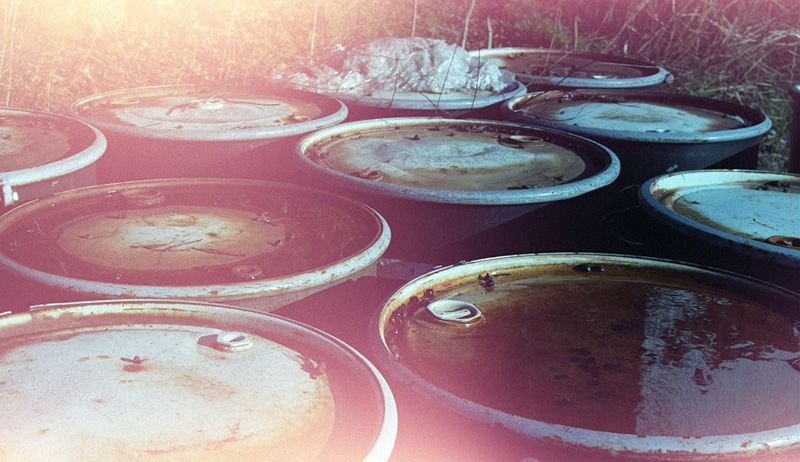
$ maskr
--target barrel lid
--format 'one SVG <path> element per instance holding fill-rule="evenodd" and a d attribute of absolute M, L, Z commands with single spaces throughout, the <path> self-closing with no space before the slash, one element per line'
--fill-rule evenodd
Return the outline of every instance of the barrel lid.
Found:
<path fill-rule="evenodd" d="M 538 84 L 582 88 L 639 88 L 657 85 L 668 79 L 669 73 L 661 67 L 642 61 L 622 57 L 584 52 L 518 47 L 508 47 L 476 50 L 469 53 L 474 57 L 483 60 L 490 60 L 496 62 L 499 68 L 513 72 L 518 80 L 526 84 Z"/>
<path fill-rule="evenodd" d="M 383 218 L 367 206 L 342 197 L 285 184 L 245 180 L 204 179 L 182 180 L 169 179 L 114 184 L 74 190 L 27 203 L 0 217 L 0 264 L 26 278 L 79 293 L 111 296 L 192 298 L 207 301 L 232 300 L 278 295 L 308 287 L 320 287 L 364 269 L 378 259 L 389 245 L 389 229 Z"/>
<path fill-rule="evenodd" d="M 15 424 L 0 427 L 0 452 L 10 460 L 83 460 L 87 461 L 170 460 L 206 460 L 387 461 L 396 436 L 396 410 L 392 394 L 383 378 L 365 358 L 342 342 L 313 328 L 282 318 L 226 306 L 187 302 L 146 300 L 66 304 L 41 307 L 30 312 L 0 317 L 0 360 L 4 373 L 1 383 L 4 416 Z M 241 348 L 232 350 L 228 345 L 238 342 Z"/>
<path fill-rule="evenodd" d="M 305 164 L 332 181 L 351 189 L 394 197 L 444 203 L 475 204 L 519 204 L 554 201 L 577 196 L 611 183 L 619 173 L 619 161 L 613 153 L 597 143 L 564 133 L 509 123 L 472 119 L 408 118 L 390 118 L 348 123 L 318 131 L 304 138 L 298 145 L 298 153 Z"/>
<path fill-rule="evenodd" d="M 347 116 L 347 109 L 341 102 L 331 97 L 301 90 L 275 87 L 270 88 L 234 86 L 175 85 L 137 88 L 100 93 L 77 101 L 70 108 L 71 113 L 105 131 L 149 138 L 180 140 L 215 141 L 258 140 L 297 135 L 341 122 Z"/>
<path fill-rule="evenodd" d="M 106 139 L 99 131 L 84 123 L 69 117 L 36 111 L 8 108 L 0 108 L 0 185 L 10 187 L 33 183 L 44 180 L 53 179 L 89 166 L 102 156 L 106 148 Z"/>
<path fill-rule="evenodd" d="M 717 142 L 746 139 L 762 135 L 771 128 L 771 120 L 759 111 L 728 102 L 692 96 L 661 93 L 603 90 L 553 91 L 534 93 L 510 100 L 504 108 L 513 120 L 564 129 L 589 137 L 604 137 L 617 140 L 640 141 L 658 143 L 684 143 Z"/>
<path fill-rule="evenodd" d="M 665 175 L 648 180 L 640 189 L 640 201 L 647 212 L 661 221 L 685 234 L 702 240 L 715 246 L 734 249 L 738 252 L 758 259 L 800 268 L 800 175 L 787 173 L 737 170 L 699 170 Z"/>
<path fill-rule="evenodd" d="M 497 257 L 433 270 L 398 289 L 374 317 L 370 333 L 376 365 L 390 378 L 418 390 L 421 396 L 484 425 L 499 425 L 538 446 L 542 443 L 650 460 L 707 460 L 709 456 L 738 457 L 769 454 L 800 447 L 800 418 L 795 410 L 800 403 L 800 341 L 797 330 L 800 295 L 756 280 L 702 267 L 663 260 L 618 255 L 562 253 Z M 470 326 L 432 321 L 427 307 L 444 299 L 475 306 L 483 318 Z"/>

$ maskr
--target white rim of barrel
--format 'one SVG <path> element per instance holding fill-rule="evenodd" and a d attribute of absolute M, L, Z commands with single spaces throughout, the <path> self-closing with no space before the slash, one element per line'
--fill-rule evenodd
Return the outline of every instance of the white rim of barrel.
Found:
<path fill-rule="evenodd" d="M 180 141 L 214 142 L 250 141 L 259 140 L 268 141 L 272 139 L 299 135 L 342 122 L 347 117 L 348 111 L 344 103 L 330 96 L 302 90 L 279 87 L 262 88 L 246 86 L 198 86 L 189 84 L 132 88 L 101 93 L 86 97 L 75 102 L 70 106 L 69 110 L 73 117 L 94 125 L 103 131 L 135 137 Z M 322 117 L 299 120 L 294 123 L 283 125 L 271 124 L 253 127 L 237 127 L 236 129 L 214 128 L 213 124 L 201 130 L 183 130 L 167 127 L 163 128 L 130 126 L 94 119 L 83 114 L 90 105 L 118 99 L 123 100 L 143 96 L 164 96 L 175 90 L 190 94 L 194 91 L 212 89 L 248 92 L 278 101 L 282 98 L 291 99 L 306 99 L 313 103 L 319 103 L 324 111 Z"/>
<path fill-rule="evenodd" d="M 663 175 L 650 179 L 642 185 L 639 191 L 639 200 L 645 211 L 655 218 L 689 236 L 696 237 L 713 246 L 729 248 L 757 259 L 800 268 L 800 250 L 785 247 L 766 242 L 767 238 L 781 233 L 769 224 L 778 224 L 768 219 L 773 212 L 774 221 L 780 219 L 784 223 L 793 220 L 798 228 L 796 233 L 789 233 L 791 238 L 800 238 L 800 215 L 795 211 L 778 208 L 779 202 L 756 201 L 752 203 L 756 207 L 749 207 L 746 202 L 737 201 L 735 196 L 729 198 L 729 206 L 736 211 L 758 214 L 762 224 L 752 215 L 755 224 L 753 230 L 769 234 L 771 228 L 773 233 L 761 240 L 733 233 L 744 223 L 731 215 L 727 232 L 724 228 L 726 224 L 721 222 L 719 228 L 688 218 L 672 209 L 671 205 L 683 195 L 706 191 L 721 192 L 725 190 L 765 188 L 765 192 L 771 182 L 778 186 L 783 183 L 800 185 L 800 175 L 796 174 L 746 170 L 716 170 L 712 169 L 681 172 Z M 797 199 L 798 210 L 800 210 L 800 189 L 792 195 Z M 716 218 L 725 218 L 722 213 L 716 213 Z M 765 208 L 757 208 L 761 204 Z"/>
<path fill-rule="evenodd" d="M 373 316 L 368 337 L 375 354 L 373 360 L 378 368 L 389 376 L 394 376 L 410 384 L 413 389 L 425 391 L 426 397 L 470 419 L 510 431 L 517 435 L 534 440 L 547 441 L 555 445 L 589 449 L 619 456 L 643 457 L 649 460 L 706 460 L 713 455 L 753 456 L 764 450 L 800 448 L 800 424 L 778 429 L 732 435 L 694 437 L 690 438 L 663 436 L 641 437 L 637 435 L 592 430 L 534 420 L 500 411 L 457 396 L 433 384 L 401 364 L 392 354 L 386 342 L 383 326 L 387 325 L 392 310 L 425 290 L 420 290 L 444 281 L 461 279 L 486 272 L 505 272 L 537 266 L 560 265 L 600 265 L 613 263 L 645 269 L 655 266 L 675 271 L 692 272 L 696 277 L 707 276 L 728 278 L 739 283 L 759 286 L 797 299 L 800 295 L 765 282 L 733 273 L 692 264 L 647 257 L 590 253 L 549 253 L 541 254 L 513 255 L 483 259 L 437 269 L 416 278 L 399 288 Z"/>
<path fill-rule="evenodd" d="M 72 329 L 101 329 L 105 327 L 143 324 L 156 327 L 167 324 L 207 327 L 211 330 L 229 331 L 262 337 L 279 344 L 300 345 L 308 350 L 323 351 L 343 367 L 340 376 L 358 377 L 363 386 L 373 391 L 349 397 L 347 408 L 351 409 L 361 400 L 370 399 L 382 415 L 376 417 L 374 422 L 365 422 L 360 417 L 358 423 L 371 428 L 370 434 L 361 434 L 359 439 L 347 436 L 348 429 L 334 422 L 334 432 L 318 457 L 328 456 L 346 462 L 346 455 L 340 453 L 342 445 L 366 455 L 362 462 L 386 462 L 392 453 L 397 434 L 398 416 L 394 396 L 385 379 L 369 360 L 346 343 L 314 327 L 283 317 L 227 305 L 175 300 L 155 300 L 137 299 L 50 304 L 32 307 L 30 312 L 11 314 L 0 314 L 0 338 L 36 335 L 36 339 L 46 339 L 49 333 Z M 330 367 L 322 370 L 330 372 Z"/>
<path fill-rule="evenodd" d="M 612 151 L 597 142 L 565 132 L 499 121 L 476 119 L 458 119 L 418 117 L 399 117 L 350 122 L 317 131 L 301 139 L 296 146 L 296 154 L 305 165 L 320 173 L 326 178 L 359 193 L 379 194 L 387 197 L 416 200 L 437 203 L 475 205 L 516 205 L 548 202 L 569 199 L 595 190 L 610 184 L 618 177 L 620 170 L 620 161 Z M 475 191 L 427 188 L 373 181 L 357 177 L 325 167 L 311 160 L 307 154 L 315 144 L 367 129 L 424 125 L 434 126 L 446 124 L 514 128 L 531 132 L 547 133 L 590 148 L 600 153 L 605 157 L 606 163 L 597 173 L 587 178 L 551 186 L 528 189 Z"/>
<path fill-rule="evenodd" d="M 107 141 L 104 135 L 95 127 L 75 118 L 37 111 L 8 108 L 1 108 L 0 112 L 12 115 L 28 115 L 60 119 L 84 126 L 94 134 L 94 141 L 83 150 L 70 156 L 48 163 L 33 167 L 0 173 L 0 187 L 2 187 L 2 197 L 4 205 L 13 205 L 16 201 L 13 190 L 14 187 L 57 178 L 82 169 L 99 160 L 105 152 L 107 147 Z"/>
<path fill-rule="evenodd" d="M 369 247 L 345 260 L 339 261 L 298 274 L 278 278 L 210 285 L 157 286 L 113 283 L 71 278 L 34 269 L 17 262 L 0 252 L 0 267 L 40 284 L 74 293 L 111 298 L 176 298 L 197 300 L 209 302 L 230 302 L 267 297 L 277 297 L 306 289 L 322 287 L 345 278 L 367 268 L 378 260 L 388 247 L 391 236 L 389 225 L 384 218 L 369 206 L 342 196 L 287 184 L 250 180 L 220 179 L 166 179 L 162 180 L 146 180 L 95 186 L 67 191 L 26 203 L 0 216 L 0 226 L 7 226 L 38 210 L 51 208 L 80 198 L 151 186 L 168 185 L 190 181 L 194 184 L 214 186 L 233 184 L 301 190 L 314 194 L 333 198 L 338 201 L 356 205 L 372 216 L 380 224 L 380 232 Z"/>
<path fill-rule="evenodd" d="M 623 67 L 647 70 L 647 74 L 634 78 L 613 78 L 599 79 L 547 76 L 522 73 L 515 73 L 522 79 L 528 80 L 533 84 L 544 84 L 568 87 L 617 89 L 651 87 L 662 83 L 672 75 L 667 70 L 660 66 L 626 58 L 618 58 L 611 56 L 604 59 L 603 55 L 590 53 L 564 50 L 552 50 L 541 48 L 511 47 L 483 49 L 471 51 L 470 55 L 478 59 L 491 59 L 495 58 L 501 60 L 509 56 L 521 54 L 551 54 L 555 57 L 553 64 L 557 64 L 559 56 L 568 56 L 573 55 L 577 57 L 596 58 L 598 63 L 610 66 L 616 65 Z M 616 58 L 619 62 L 614 62 Z"/>

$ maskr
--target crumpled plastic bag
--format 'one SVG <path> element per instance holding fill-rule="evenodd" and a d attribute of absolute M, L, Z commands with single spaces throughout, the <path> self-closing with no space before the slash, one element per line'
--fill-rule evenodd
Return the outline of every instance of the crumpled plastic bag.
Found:
<path fill-rule="evenodd" d="M 355 97 L 370 96 L 374 93 L 395 92 L 417 92 L 439 94 L 446 94 L 455 92 L 468 93 L 480 90 L 499 94 L 514 82 L 514 75 L 489 61 L 482 62 L 471 56 L 464 48 L 435 39 L 421 38 L 382 38 L 356 46 L 349 50 L 340 50 L 322 64 L 306 66 L 305 70 L 284 77 L 291 85 L 304 89 L 332 94 L 344 94 Z"/>

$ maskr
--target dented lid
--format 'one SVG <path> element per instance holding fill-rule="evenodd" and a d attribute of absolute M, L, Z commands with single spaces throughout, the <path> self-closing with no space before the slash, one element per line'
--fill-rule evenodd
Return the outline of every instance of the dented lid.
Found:
<path fill-rule="evenodd" d="M 580 88 L 603 88 L 607 89 L 638 88 L 657 85 L 665 81 L 670 75 L 666 70 L 656 65 L 633 59 L 583 52 L 529 48 L 510 47 L 477 50 L 470 52 L 473 57 L 497 63 L 498 67 L 514 73 L 517 80 L 526 84 L 541 84 Z"/>
<path fill-rule="evenodd" d="M 343 343 L 323 333 L 288 320 L 226 306 L 174 301 L 116 301 L 36 307 L 32 312 L 0 317 L 0 362 L 4 372 L 0 387 L 3 396 L 3 415 L 15 423 L 0 427 L 0 451 L 7 460 L 162 461 L 208 460 L 355 461 L 387 461 L 396 435 L 396 412 L 393 397 L 383 378 L 366 359 Z M 247 346 L 235 349 L 226 347 L 238 338 Z"/>
<path fill-rule="evenodd" d="M 346 198 L 284 184 L 242 180 L 159 180 L 134 182 L 80 189 L 28 203 L 0 217 L 0 264 L 27 278 L 80 293 L 113 296 L 193 298 L 203 300 L 230 300 L 276 295 L 308 287 L 322 286 L 363 269 L 378 259 L 389 245 L 389 229 L 383 218 L 366 206 Z"/>
<path fill-rule="evenodd" d="M 765 260 L 800 267 L 800 175 L 774 172 L 731 170 L 703 170 L 670 174 L 654 178 L 645 183 L 640 190 L 640 200 L 645 210 L 651 215 L 684 233 L 719 247 L 732 248 L 741 253 Z"/>
<path fill-rule="evenodd" d="M 0 112 L 0 186 L 12 187 L 55 178 L 85 168 L 99 159 L 106 151 L 106 139 L 99 131 L 84 123 L 68 117 L 41 112 L 18 109 L 2 108 Z"/>
<path fill-rule="evenodd" d="M 513 120 L 527 122 L 552 128 L 560 128 L 586 136 L 599 136 L 620 140 L 655 142 L 661 143 L 670 142 L 679 143 L 716 142 L 745 139 L 762 135 L 771 127 L 771 120 L 759 111 L 731 103 L 686 95 L 616 91 L 586 90 L 578 90 L 569 92 L 553 91 L 532 94 L 510 100 L 505 108 Z"/>
<path fill-rule="evenodd" d="M 613 153 L 596 143 L 567 134 L 519 125 L 485 120 L 421 118 L 392 118 L 349 123 L 319 131 L 304 138 L 297 147 L 303 161 L 317 172 L 335 182 L 352 189 L 405 198 L 447 203 L 478 204 L 516 204 L 551 201 L 577 196 L 611 183 L 619 174 L 619 161 Z"/>
<path fill-rule="evenodd" d="M 71 113 L 103 130 L 151 138 L 181 140 L 216 141 L 257 140 L 301 134 L 341 122 L 347 116 L 347 109 L 341 102 L 329 96 L 294 89 L 250 87 L 177 85 L 138 88 L 101 93 L 77 101 L 70 108 Z"/>

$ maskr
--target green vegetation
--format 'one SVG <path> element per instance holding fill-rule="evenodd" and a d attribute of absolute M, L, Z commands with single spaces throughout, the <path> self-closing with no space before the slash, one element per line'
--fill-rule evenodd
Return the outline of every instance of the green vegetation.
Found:
<path fill-rule="evenodd" d="M 100 92 L 141 86 L 186 83 L 260 84 L 308 59 L 321 56 L 338 44 L 345 46 L 384 36 L 417 36 L 441 39 L 473 49 L 506 46 L 552 47 L 627 56 L 659 64 L 675 74 L 675 82 L 663 90 L 732 101 L 764 111 L 773 120 L 774 128 L 764 137 L 760 168 L 771 170 L 786 170 L 788 130 L 791 113 L 787 92 L 791 83 L 800 81 L 800 2 L 793 0 L 505 0 L 275 0 L 3 0 L 0 58 L 0 97 L 3 105 L 62 113 L 78 98 Z"/>

